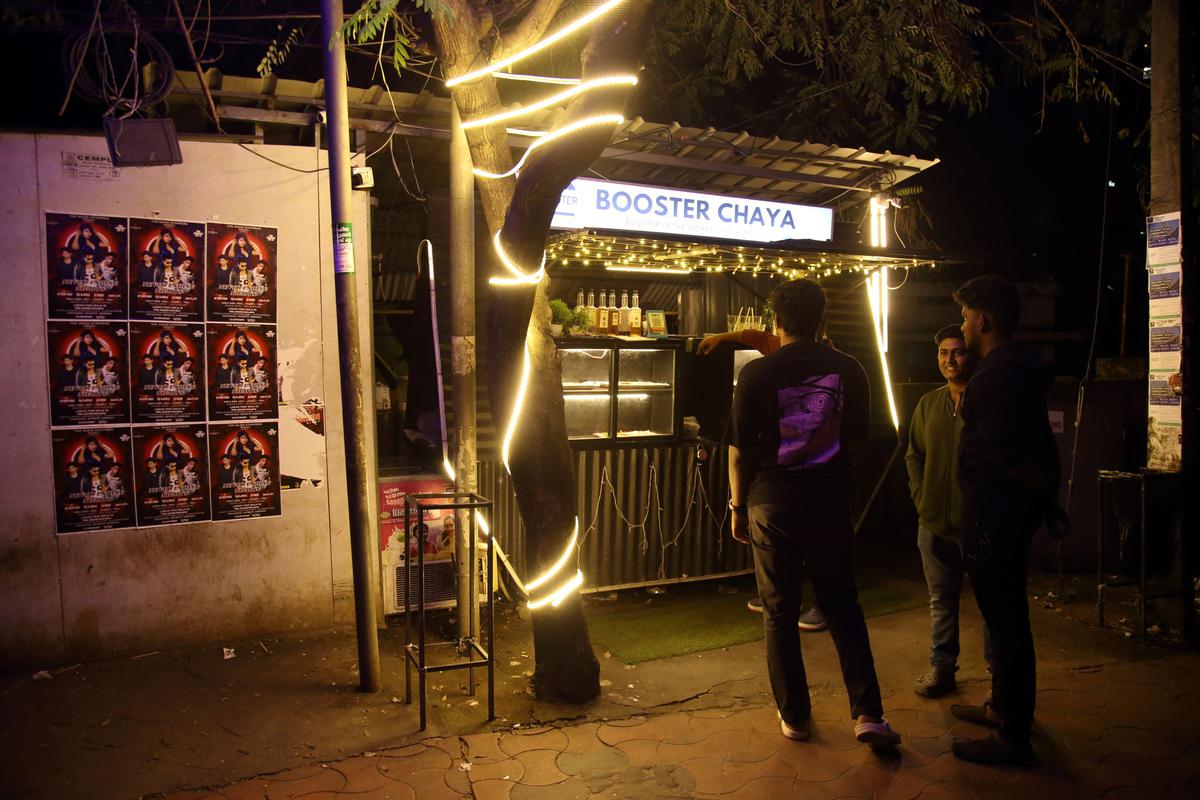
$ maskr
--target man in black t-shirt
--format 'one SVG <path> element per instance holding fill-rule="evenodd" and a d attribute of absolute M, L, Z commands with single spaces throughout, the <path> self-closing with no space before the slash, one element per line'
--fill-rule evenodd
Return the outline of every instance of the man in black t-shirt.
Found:
<path fill-rule="evenodd" d="M 893 747 L 901 741 L 885 719 L 866 626 L 854 583 L 849 448 L 866 437 L 869 423 L 869 389 L 864 368 L 852 357 L 814 342 L 824 316 L 825 293 L 817 283 L 802 278 L 777 285 L 770 296 L 781 338 L 781 349 L 743 367 L 734 397 L 729 460 L 733 538 L 753 544 L 756 578 L 763 606 L 768 672 L 785 737 L 800 740 L 808 738 L 810 700 L 797 623 L 801 605 L 801 579 L 807 572 L 837 648 L 858 740 L 874 747 Z"/>

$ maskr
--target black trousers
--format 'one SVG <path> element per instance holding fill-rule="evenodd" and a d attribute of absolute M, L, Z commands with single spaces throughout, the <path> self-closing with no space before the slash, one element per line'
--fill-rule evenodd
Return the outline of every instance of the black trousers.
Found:
<path fill-rule="evenodd" d="M 777 505 L 751 505 L 749 511 L 757 585 L 763 608 L 768 672 L 776 704 L 784 721 L 796 725 L 809 719 L 811 704 L 797 623 L 800 614 L 802 578 L 807 574 L 816 594 L 816 601 L 825 616 L 836 647 L 853 718 L 864 715 L 882 717 L 883 709 L 867 629 L 855 586 L 853 558 L 853 530 L 848 510 L 814 515 L 812 511 Z"/>
<path fill-rule="evenodd" d="M 1028 554 L 1033 531 L 1027 523 L 978 523 L 966 543 L 966 568 L 972 582 L 977 602 L 991 637 L 992 649 L 992 690 L 994 708 L 1005 718 L 1000 734 L 1010 741 L 1023 743 L 1029 740 L 1034 714 L 1036 691 L 1036 657 L 1030 622 L 1027 589 Z"/>

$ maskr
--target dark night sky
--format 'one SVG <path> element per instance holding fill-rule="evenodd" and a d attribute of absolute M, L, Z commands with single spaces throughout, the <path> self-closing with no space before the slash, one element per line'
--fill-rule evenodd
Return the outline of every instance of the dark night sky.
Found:
<path fill-rule="evenodd" d="M 914 181 L 926 187 L 921 199 L 935 222 L 930 236 L 946 250 L 987 254 L 993 266 L 1020 278 L 1054 277 L 1060 287 L 1060 329 L 1090 330 L 1104 193 L 1108 193 L 1103 304 L 1105 320 L 1119 314 L 1123 252 L 1134 254 L 1130 297 L 1138 298 L 1146 285 L 1140 262 L 1143 216 L 1138 191 L 1145 191 L 1147 150 L 1133 148 L 1132 137 L 1118 138 L 1117 131 L 1128 127 L 1136 137 L 1146 122 L 1148 90 L 1127 84 L 1123 104 L 1114 114 L 1110 177 L 1115 187 L 1105 187 L 1105 154 L 1110 112 L 1100 108 L 1081 109 L 1070 103 L 1049 107 L 1044 129 L 1038 133 L 1039 94 L 1036 89 L 1008 84 L 1002 79 L 992 91 L 987 109 L 973 117 L 948 111 L 931 148 L 894 147 L 893 151 L 940 157 L 942 163 Z M 9 75 L 33 77 L 10 81 L 1 123 L 4 128 L 99 130 L 99 108 L 74 99 L 65 117 L 56 116 L 67 83 L 61 65 L 61 34 L 7 30 L 2 59 Z M 316 81 L 322 72 L 316 22 L 306 22 L 306 43 L 280 72 L 284 76 Z M 217 66 L 230 75 L 252 75 L 264 49 L 261 44 L 227 45 Z M 350 56 L 351 81 L 355 86 L 371 84 L 371 59 L 361 55 Z M 180 64 L 187 64 L 180 38 L 172 28 L 159 36 Z M 1115 325 L 1102 326 L 1099 354 L 1116 354 Z M 238 27 L 241 32 L 268 37 L 275 32 L 270 24 L 248 23 Z M 753 124 L 755 134 L 771 135 L 768 117 Z M 392 87 L 419 90 L 421 78 L 409 85 Z M 1086 142 L 1079 130 L 1081 118 L 1089 137 Z M 1131 310 L 1144 312 L 1139 303 L 1131 302 Z M 1131 317 L 1130 330 L 1141 330 Z"/>

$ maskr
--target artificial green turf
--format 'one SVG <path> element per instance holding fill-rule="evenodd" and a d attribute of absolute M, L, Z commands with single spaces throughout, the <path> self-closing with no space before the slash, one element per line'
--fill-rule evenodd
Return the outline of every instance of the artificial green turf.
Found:
<path fill-rule="evenodd" d="M 751 587 L 740 586 L 736 593 L 725 593 L 706 583 L 671 587 L 666 595 L 635 604 L 617 601 L 610 608 L 600 604 L 590 604 L 588 615 L 589 630 L 594 641 L 624 663 L 633 664 L 715 649 L 758 640 L 763 636 L 762 617 L 747 610 L 746 604 L 754 595 Z M 867 618 L 919 607 L 929 603 L 923 586 L 905 581 L 860 587 L 859 598 Z M 811 591 L 805 591 L 805 598 L 811 598 Z"/>

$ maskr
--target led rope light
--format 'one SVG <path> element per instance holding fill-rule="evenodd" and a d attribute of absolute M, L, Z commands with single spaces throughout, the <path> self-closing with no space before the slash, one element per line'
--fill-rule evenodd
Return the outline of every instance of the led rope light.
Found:
<path fill-rule="evenodd" d="M 574 576 L 553 593 L 537 600 L 530 600 L 527 605 L 530 610 L 534 610 L 549 605 L 553 607 L 557 607 L 573 591 L 577 589 L 583 583 L 583 576 L 581 571 L 577 570 Z"/>
<path fill-rule="evenodd" d="M 895 403 L 882 330 L 883 310 L 877 294 L 879 287 L 883 285 L 881 273 L 875 272 L 868 277 L 866 286 L 871 312 L 874 331 L 881 364 L 889 410 L 895 428 L 898 432 L 900 427 L 898 412 Z"/>
<path fill-rule="evenodd" d="M 493 77 L 500 79 L 551 84 L 579 84 L 582 80 L 575 78 L 564 78 L 497 71 L 492 73 Z"/>
<path fill-rule="evenodd" d="M 532 592 L 554 578 L 562 569 L 574 553 L 579 533 L 579 522 L 576 516 L 572 535 L 562 554 L 557 561 L 537 578 L 527 583 L 526 588 L 528 592 Z"/>
<path fill-rule="evenodd" d="M 529 105 L 470 120 L 464 121 L 460 127 L 465 130 L 524 116 L 544 108 L 560 103 L 578 95 L 595 89 L 611 86 L 635 86 L 639 80 L 634 75 L 619 75 L 592 79 L 542 99 Z"/>
<path fill-rule="evenodd" d="M 610 0 L 587 14 L 575 20 L 544 39 L 513 55 L 482 68 L 446 81 L 445 86 L 450 87 L 476 80 L 490 74 L 494 74 L 513 64 L 550 46 L 585 26 L 622 3 L 624 0 Z"/>
<path fill-rule="evenodd" d="M 501 262 L 514 276 L 510 278 L 500 277 L 489 278 L 489 283 L 495 285 L 514 285 L 518 284 L 537 285 L 545 275 L 545 267 L 546 257 L 544 251 L 539 269 L 532 273 L 526 273 L 509 257 L 501 242 L 501 230 L 493 238 L 494 248 Z"/>
<path fill-rule="evenodd" d="M 501 456 L 506 470 L 511 476 L 511 469 L 509 463 L 509 458 L 511 443 L 522 412 L 531 368 L 529 351 L 527 343 L 523 349 L 523 363 L 521 375 L 516 395 L 514 401 L 513 411 L 509 420 L 502 443 Z"/>
<path fill-rule="evenodd" d="M 585 118 L 551 132 L 538 139 L 529 146 L 515 166 L 503 173 L 493 173 L 477 168 L 473 169 L 473 174 L 479 177 L 491 179 L 500 179 L 512 176 L 517 174 L 533 151 L 543 145 L 584 128 L 596 125 L 605 124 L 619 125 L 625 121 L 622 114 L 605 114 Z"/>

